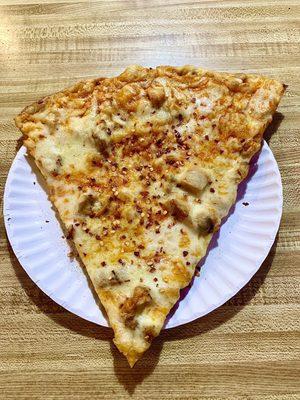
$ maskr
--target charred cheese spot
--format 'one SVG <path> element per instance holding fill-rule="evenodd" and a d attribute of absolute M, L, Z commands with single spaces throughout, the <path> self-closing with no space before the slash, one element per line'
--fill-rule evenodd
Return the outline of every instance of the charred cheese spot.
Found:
<path fill-rule="evenodd" d="M 148 288 L 141 286 L 137 286 L 134 290 L 132 297 L 127 298 L 121 306 L 120 305 L 121 317 L 123 318 L 125 325 L 131 329 L 134 329 L 137 325 L 135 318 L 137 314 L 141 312 L 144 308 L 152 302 L 152 298 L 150 294 L 150 290 Z"/>
<path fill-rule="evenodd" d="M 88 165 L 89 167 L 94 168 L 99 168 L 103 167 L 103 159 L 100 155 L 96 154 L 92 154 L 94 155 L 90 155 L 87 157 Z"/>
<path fill-rule="evenodd" d="M 93 132 L 92 137 L 94 140 L 96 148 L 105 158 L 107 158 L 109 154 L 108 151 L 108 140 L 105 139 L 98 136 L 94 133 Z"/>

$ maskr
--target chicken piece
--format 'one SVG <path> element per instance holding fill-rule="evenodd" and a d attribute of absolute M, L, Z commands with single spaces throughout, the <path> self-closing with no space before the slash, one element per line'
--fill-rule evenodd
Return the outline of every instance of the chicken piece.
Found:
<path fill-rule="evenodd" d="M 175 197 L 170 199 L 165 203 L 165 204 L 167 208 L 168 208 L 170 213 L 175 219 L 179 221 L 183 221 L 188 217 L 189 213 L 188 207 L 186 203 L 180 199 Z"/>
<path fill-rule="evenodd" d="M 165 100 L 166 96 L 165 95 L 165 91 L 163 87 L 161 86 L 152 86 L 147 89 L 147 93 L 150 100 L 153 105 L 153 106 L 157 107 L 157 108 L 161 106 Z"/>
<path fill-rule="evenodd" d="M 206 186 L 207 186 L 208 182 L 209 181 L 207 172 L 202 168 L 200 167 L 194 166 L 181 174 L 177 179 L 178 184 L 184 189 L 195 194 L 199 194 L 199 192 L 203 191 Z"/>
<path fill-rule="evenodd" d="M 199 233 L 200 234 L 206 234 L 214 232 L 217 229 L 218 223 L 217 219 L 213 210 L 206 207 L 206 208 L 202 206 L 199 206 L 194 208 L 192 213 L 190 214 L 189 218 L 193 226 Z"/>
<path fill-rule="evenodd" d="M 108 207 L 109 201 L 107 200 L 109 199 L 104 197 L 100 199 L 92 194 L 83 194 L 79 203 L 78 210 L 79 213 L 85 215 L 94 217 L 96 216 L 98 217 L 104 214 Z"/>

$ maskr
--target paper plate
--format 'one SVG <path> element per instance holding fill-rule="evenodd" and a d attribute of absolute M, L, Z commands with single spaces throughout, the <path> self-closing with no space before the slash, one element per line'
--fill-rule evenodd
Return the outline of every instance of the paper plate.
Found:
<path fill-rule="evenodd" d="M 192 321 L 214 310 L 232 297 L 246 284 L 259 268 L 272 246 L 279 226 L 282 210 L 282 188 L 280 175 L 275 159 L 268 145 L 264 143 L 260 154 L 253 160 L 248 178 L 239 187 L 237 202 L 211 243 L 207 256 L 203 261 L 200 276 L 195 278 L 190 288 L 184 290 L 181 297 L 167 319 L 166 328 L 174 327 Z M 71 312 L 85 319 L 103 326 L 109 326 L 97 303 L 87 277 L 76 259 L 71 260 L 68 255 L 71 250 L 66 239 L 63 238 L 63 232 L 43 186 L 43 179 L 31 160 L 26 155 L 26 150 L 23 146 L 17 154 L 10 170 L 6 184 L 4 198 L 4 217 L 8 238 L 19 261 L 27 273 L 40 289 L 56 302 Z"/>

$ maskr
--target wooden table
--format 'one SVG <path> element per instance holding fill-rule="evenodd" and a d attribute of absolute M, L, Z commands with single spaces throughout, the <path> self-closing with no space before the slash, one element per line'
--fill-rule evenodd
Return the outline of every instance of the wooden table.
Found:
<path fill-rule="evenodd" d="M 78 2 L 71 0 L 50 0 L 37 4 L 32 0 L 0 0 L 0 182 L 2 195 L 8 170 L 15 155 L 19 135 L 12 118 L 27 104 L 83 78 L 118 74 L 127 64 L 138 63 L 146 65 L 172 64 L 179 65 L 188 63 L 219 70 L 255 72 L 278 78 L 289 85 L 269 134 L 269 142 L 279 164 L 284 188 L 284 212 L 278 237 L 268 257 L 259 271 L 241 292 L 221 308 L 194 323 L 163 332 L 140 363 L 132 371 L 111 343 L 112 331 L 84 321 L 61 308 L 39 290 L 22 269 L 7 242 L 3 223 L 1 219 L 0 271 L 0 399 L 9 399 L 173 399 L 300 399 L 299 305 L 300 269 L 299 163 L 300 159 L 300 59 L 299 55 L 300 23 L 300 1 L 275 0 L 185 1 L 173 0 Z"/>

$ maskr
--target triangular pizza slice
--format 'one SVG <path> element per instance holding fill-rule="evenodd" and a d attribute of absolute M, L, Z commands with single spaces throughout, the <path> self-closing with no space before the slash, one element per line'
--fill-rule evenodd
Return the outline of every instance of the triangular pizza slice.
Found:
<path fill-rule="evenodd" d="M 211 72 L 190 66 L 178 67 L 161 66 L 156 69 L 133 66 L 128 68 L 118 77 L 87 80 L 61 92 L 42 99 L 24 110 L 15 120 L 24 136 L 24 143 L 46 180 L 50 196 L 76 248 L 107 314 L 115 335 L 114 343 L 133 366 L 150 345 L 153 338 L 158 335 L 170 310 L 178 299 L 180 290 L 189 284 L 194 274 L 195 266 L 205 254 L 212 235 L 219 228 L 221 221 L 235 201 L 238 183 L 246 177 L 252 156 L 260 149 L 264 130 L 270 122 L 284 91 L 283 85 L 275 80 L 260 76 Z"/>

